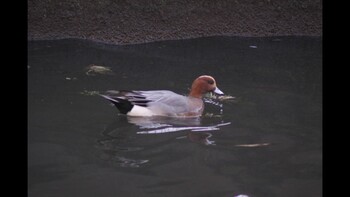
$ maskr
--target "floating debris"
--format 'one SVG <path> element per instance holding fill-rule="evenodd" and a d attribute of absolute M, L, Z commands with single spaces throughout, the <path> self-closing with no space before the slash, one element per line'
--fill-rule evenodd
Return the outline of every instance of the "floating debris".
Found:
<path fill-rule="evenodd" d="M 258 144 L 244 144 L 234 145 L 237 147 L 250 147 L 248 148 L 255 147 L 267 146 L 271 143 L 260 143 Z"/>
<path fill-rule="evenodd" d="M 218 96 L 218 99 L 221 101 L 229 100 L 233 100 L 237 98 L 229 95 L 225 95 L 223 96 Z"/>
<path fill-rule="evenodd" d="M 251 45 L 248 47 L 253 48 L 257 48 L 257 46 L 255 45 Z"/>
<path fill-rule="evenodd" d="M 213 99 L 217 99 L 218 96 L 217 95 L 212 93 L 213 92 L 208 92 L 210 93 L 206 93 L 204 96 L 204 98 Z"/>
<path fill-rule="evenodd" d="M 86 72 L 86 75 L 91 76 L 95 76 L 99 74 L 104 75 L 114 75 L 114 73 L 109 67 L 99 66 L 94 64 L 90 64 L 89 66 L 85 68 Z"/>
<path fill-rule="evenodd" d="M 75 77 L 65 77 L 66 80 L 77 80 L 77 78 Z"/>
<path fill-rule="evenodd" d="M 80 93 L 80 94 L 88 96 L 92 96 L 97 95 L 100 93 L 97 91 L 91 91 L 85 90 L 81 92 Z"/>
<path fill-rule="evenodd" d="M 223 106 L 223 104 L 215 101 L 213 99 L 207 98 L 205 98 L 203 99 L 205 103 L 209 103 L 220 107 L 221 109 Z"/>
<path fill-rule="evenodd" d="M 232 100 L 236 99 L 237 98 L 229 95 L 218 95 L 214 94 L 211 92 L 206 94 L 205 93 L 204 97 L 210 99 L 217 99 L 221 101 Z"/>

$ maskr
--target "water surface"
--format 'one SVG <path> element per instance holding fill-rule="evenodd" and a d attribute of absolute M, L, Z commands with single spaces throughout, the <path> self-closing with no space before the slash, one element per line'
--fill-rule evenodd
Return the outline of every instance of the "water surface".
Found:
<path fill-rule="evenodd" d="M 28 196 L 67 196 L 107 196 L 216 196 L 231 197 L 242 194 L 252 197 L 267 196 L 271 197 L 322 196 L 322 43 L 320 37 L 284 37 L 262 38 L 214 37 L 177 41 L 169 41 L 135 45 L 119 46 L 107 45 L 77 40 L 33 41 L 28 46 Z M 222 101 L 223 107 L 206 103 L 205 116 L 198 119 L 181 120 L 164 118 L 131 118 L 119 115 L 116 108 L 94 93 L 115 89 L 151 90 L 166 89 L 186 95 L 193 80 L 203 74 L 215 76 L 219 88 L 228 95 L 235 96 L 235 100 Z M 92 64 L 111 68 L 113 73 L 101 74 L 88 72 L 87 67 Z M 170 128 L 183 128 L 187 127 L 217 128 L 212 130 L 180 129 L 162 130 L 156 134 L 146 134 L 141 132 Z"/>

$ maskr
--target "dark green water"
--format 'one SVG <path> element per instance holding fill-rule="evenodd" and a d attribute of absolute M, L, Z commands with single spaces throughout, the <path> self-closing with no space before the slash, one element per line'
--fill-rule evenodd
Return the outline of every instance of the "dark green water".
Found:
<path fill-rule="evenodd" d="M 161 42 L 137 45 L 113 46 L 76 40 L 39 41 L 29 42 L 28 49 L 28 193 L 30 197 L 44 196 L 49 197 L 106 196 L 216 196 L 231 197 L 242 194 L 252 197 L 293 197 L 297 196 L 314 197 L 322 196 L 322 37 L 283 37 L 261 38 L 213 37 L 189 40 Z M 220 89 L 227 94 L 236 97 L 236 101 L 223 101 L 223 111 L 220 115 L 220 107 L 206 103 L 205 116 L 198 120 L 140 119 L 134 120 L 117 114 L 117 110 L 101 97 L 90 95 L 94 91 L 117 89 L 147 90 L 166 89 L 182 94 L 187 94 L 193 80 L 202 73 L 214 76 Z M 217 130 L 194 132 L 189 130 L 149 135 L 137 134 L 145 129 L 141 125 L 148 124 L 166 124 L 184 127 L 189 126 L 210 126 L 229 122 Z M 87 75 L 85 68 L 92 64 L 109 67 L 115 75 Z"/>

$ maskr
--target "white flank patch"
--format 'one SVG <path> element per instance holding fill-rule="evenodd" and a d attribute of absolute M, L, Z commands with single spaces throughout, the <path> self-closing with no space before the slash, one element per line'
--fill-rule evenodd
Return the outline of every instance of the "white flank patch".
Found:
<path fill-rule="evenodd" d="M 127 113 L 127 115 L 132 116 L 152 116 L 155 114 L 152 111 L 144 107 L 139 106 L 135 105 L 134 105 L 130 112 Z"/>

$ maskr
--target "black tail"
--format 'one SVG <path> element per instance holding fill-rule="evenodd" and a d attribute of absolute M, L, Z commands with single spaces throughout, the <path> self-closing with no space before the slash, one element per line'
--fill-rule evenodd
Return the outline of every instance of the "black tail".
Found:
<path fill-rule="evenodd" d="M 129 101 L 121 98 L 115 97 L 113 97 L 105 95 L 100 94 L 100 96 L 101 96 L 108 100 L 116 106 L 116 108 L 121 112 L 119 113 L 125 114 L 129 112 L 133 108 L 133 104 Z"/>

